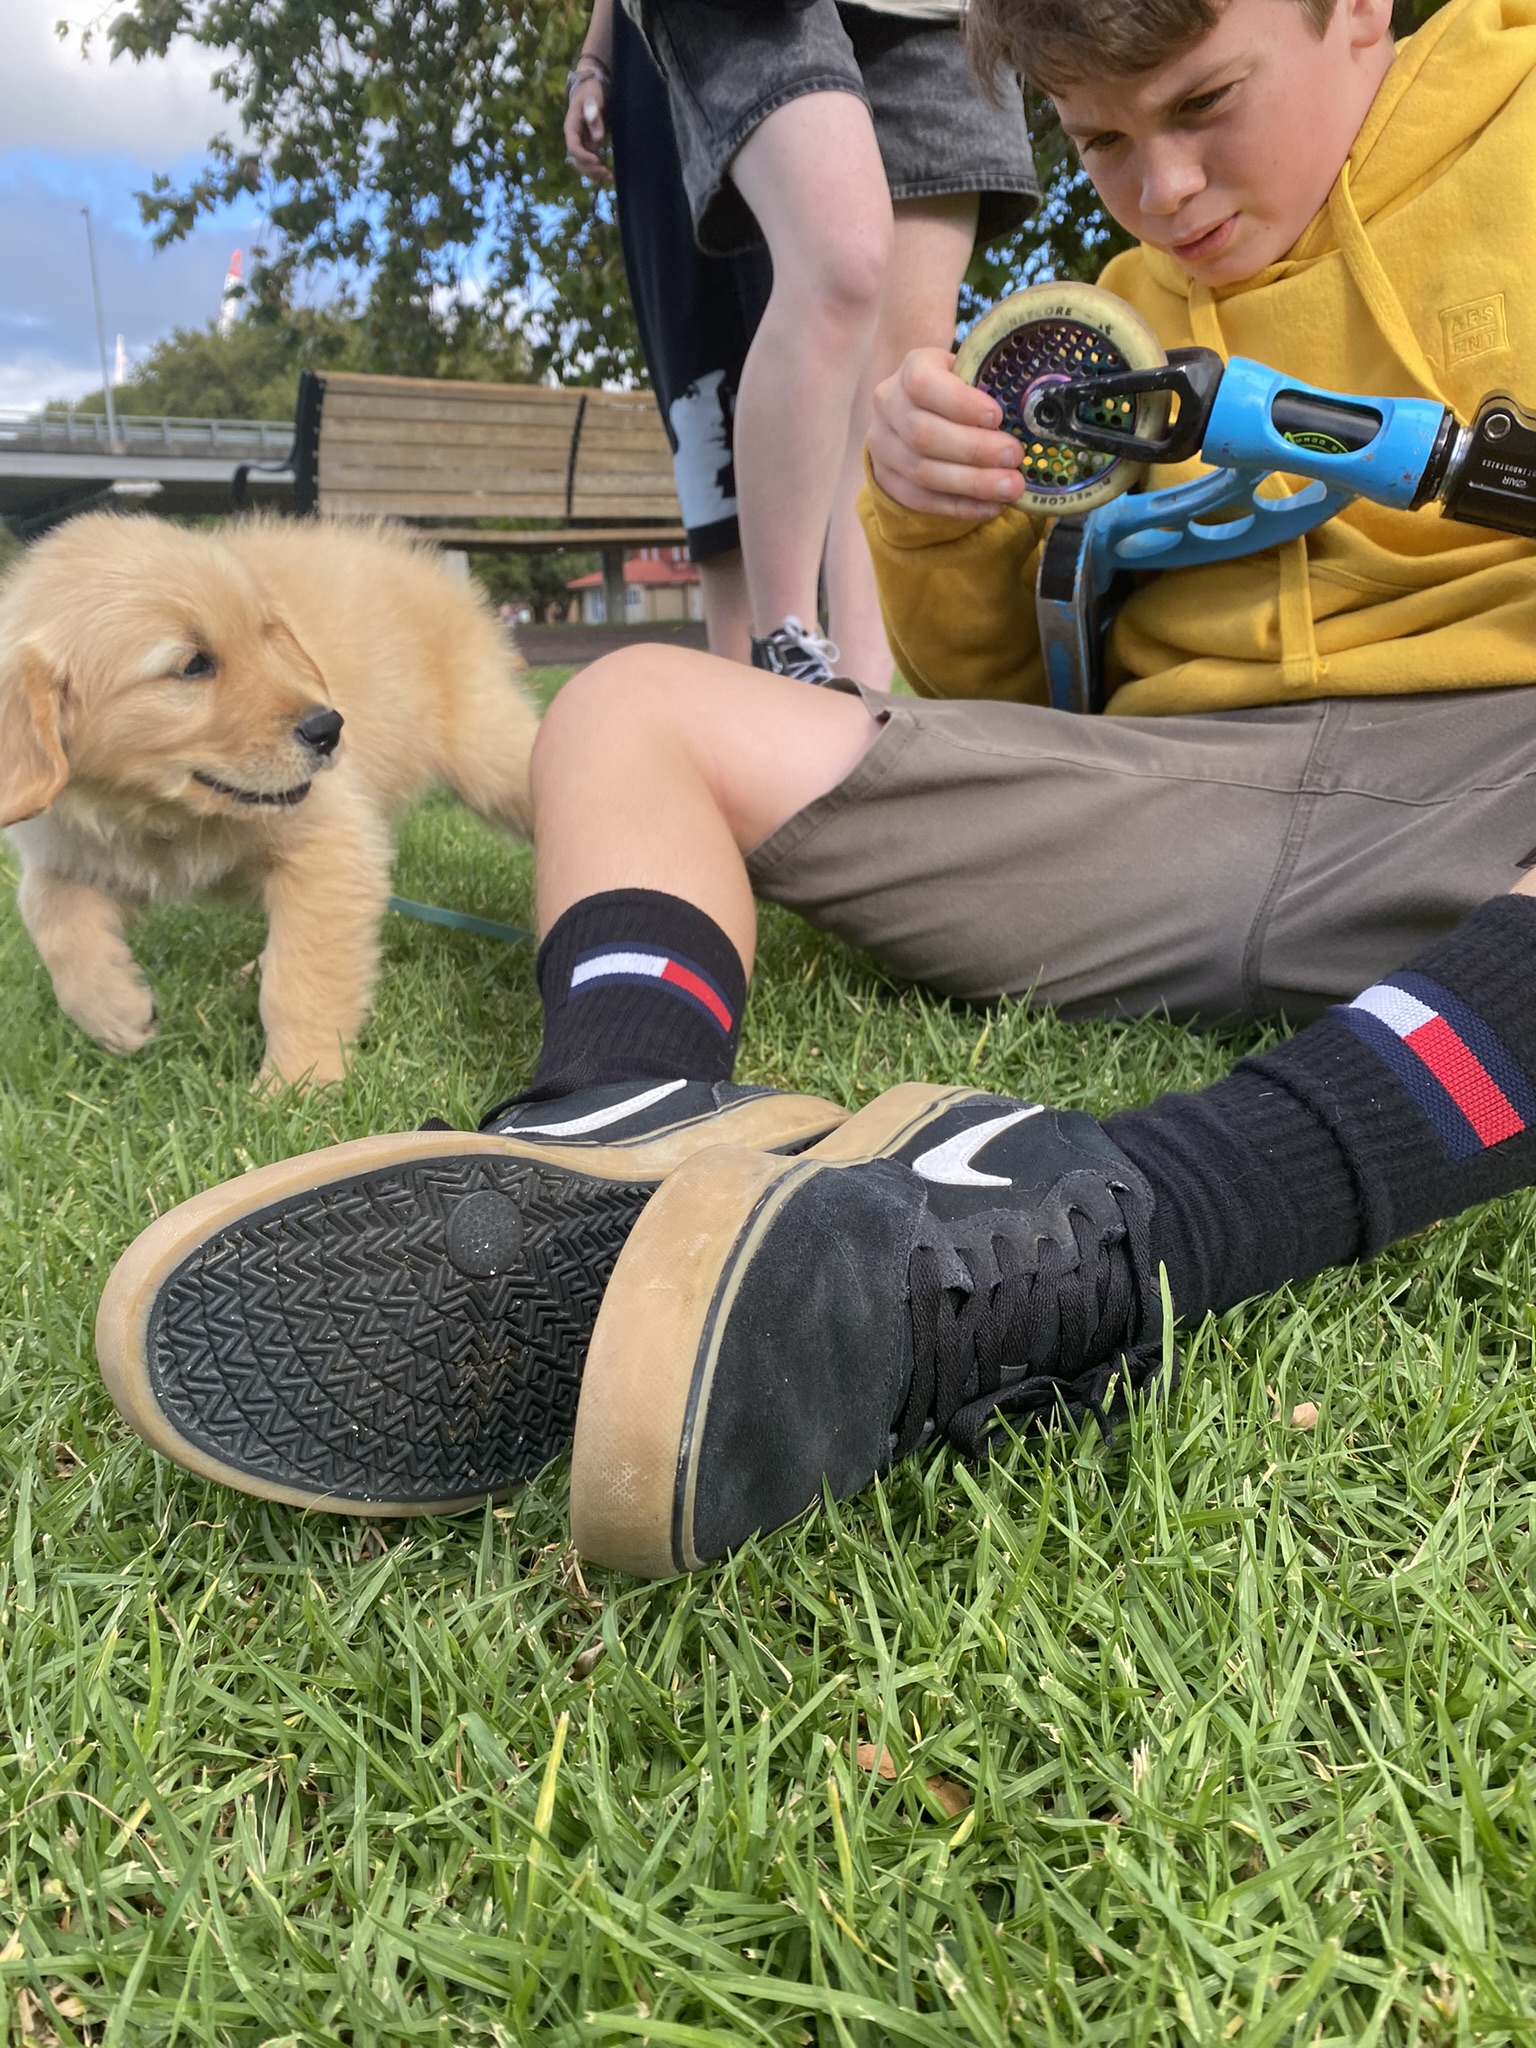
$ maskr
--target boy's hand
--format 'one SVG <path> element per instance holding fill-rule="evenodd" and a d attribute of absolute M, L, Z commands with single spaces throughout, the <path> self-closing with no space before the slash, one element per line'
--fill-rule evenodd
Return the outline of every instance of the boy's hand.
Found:
<path fill-rule="evenodd" d="M 889 496 L 912 510 L 984 520 L 1017 501 L 1025 488 L 1019 471 L 1023 454 L 1016 439 L 1001 430 L 1002 410 L 996 401 L 953 375 L 954 357 L 936 348 L 911 351 L 896 373 L 876 388 L 868 444 L 874 478 Z"/>

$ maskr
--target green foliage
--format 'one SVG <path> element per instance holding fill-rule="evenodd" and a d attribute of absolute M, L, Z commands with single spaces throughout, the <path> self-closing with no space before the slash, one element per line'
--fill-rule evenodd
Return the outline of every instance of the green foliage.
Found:
<path fill-rule="evenodd" d="M 336 312 L 298 312 L 279 319 L 240 319 L 226 336 L 213 322 L 203 329 L 178 329 L 156 344 L 113 393 L 115 409 L 127 415 L 281 420 L 292 417 L 300 372 L 304 368 L 329 369 L 358 367 L 359 337 L 357 323 Z M 77 410 L 99 414 L 105 409 L 99 390 L 80 400 Z"/>
<path fill-rule="evenodd" d="M 1400 39 L 1412 33 L 1445 4 L 1447 0 L 1394 0 L 1393 15 L 1394 34 Z"/>
<path fill-rule="evenodd" d="M 464 1126 L 532 1070 L 540 1023 L 530 952 L 389 917 L 376 1014 L 346 1085 L 308 1098 L 256 1096 L 258 914 L 226 903 L 154 911 L 132 935 L 158 993 L 163 1036 L 132 1061 L 102 1053 L 63 1020 L 9 901 L 0 905 L 0 2040 L 147 2048 L 1029 2048 L 1526 2048 L 1536 2034 L 1536 1653 L 1531 1618 L 1536 1559 L 1535 1203 L 1521 1196 L 1206 1325 L 1186 1338 L 1181 1388 L 1105 1447 L 1092 1430 L 1029 1439 L 976 1470 L 939 1448 L 698 1579 L 650 1585 L 579 1565 L 568 1549 L 564 1463 L 506 1505 L 455 1519 L 377 1525 L 267 1506 L 192 1478 L 155 1457 L 113 1414 L 91 1356 L 94 1305 L 112 1259 L 153 1214 L 248 1166 L 439 1113 Z M 861 1102 L 900 1079 L 952 1080 L 1103 1111 L 1216 1077 L 1255 1037 L 1201 1037 L 1164 1023 L 1070 1026 L 1016 1009 L 986 1017 L 903 990 L 785 913 L 766 914 L 741 1075 Z M 429 803 L 406 822 L 396 872 L 403 894 L 528 923 L 531 859 L 447 803 Z"/>
<path fill-rule="evenodd" d="M 542 0 L 537 6 L 507 8 L 496 0 L 417 0 L 384 7 L 288 0 L 257 8 L 247 0 L 136 0 L 110 27 L 112 50 L 138 61 L 163 55 L 182 37 L 220 55 L 219 84 L 238 120 L 238 132 L 213 141 L 203 168 L 183 187 L 159 174 L 140 206 L 162 243 L 186 234 L 201 215 L 228 201 L 259 194 L 280 243 L 255 266 L 251 287 L 259 305 L 286 305 L 302 272 L 327 267 L 368 282 L 362 325 L 369 365 L 412 374 L 441 374 L 444 357 L 469 359 L 518 325 L 530 339 L 534 376 L 552 369 L 563 382 L 598 382 L 634 371 L 639 360 L 609 195 L 594 196 L 564 160 L 564 78 L 586 23 L 584 0 Z M 471 288 L 469 258 L 477 246 L 490 252 L 484 297 Z"/>
<path fill-rule="evenodd" d="M 203 329 L 178 329 L 154 346 L 124 384 L 114 387 L 114 408 L 125 415 L 283 420 L 293 414 L 300 372 L 305 368 L 386 372 L 394 366 L 378 360 L 368 324 L 342 306 L 321 310 L 261 309 L 240 319 L 226 335 L 212 322 Z M 519 334 L 445 336 L 433 374 L 496 381 L 528 381 L 531 373 L 529 351 Z M 78 411 L 102 414 L 104 399 L 99 390 L 78 401 Z"/>
<path fill-rule="evenodd" d="M 367 286 L 356 344 L 356 366 L 411 374 L 502 375 L 508 334 L 520 329 L 526 349 L 522 374 L 574 383 L 645 378 L 622 269 L 611 192 L 593 192 L 564 160 L 564 77 L 586 27 L 588 0 L 544 0 L 508 9 L 492 0 L 403 0 L 389 6 L 305 0 L 135 0 L 110 26 L 112 49 L 139 61 L 162 56 L 184 38 L 220 56 L 219 82 L 236 118 L 236 132 L 212 142 L 205 165 L 184 186 L 158 175 L 140 205 L 161 243 L 186 234 L 201 215 L 230 200 L 260 194 L 280 243 L 257 260 L 251 286 L 257 305 L 281 315 L 304 272 L 330 268 Z M 1044 100 L 1031 96 L 1031 117 L 1044 194 L 1039 212 L 1013 235 L 976 252 L 961 301 L 963 325 L 1010 288 L 1043 276 L 1093 278 L 1126 239 L 1106 217 Z M 1411 33 L 1443 0 L 1397 0 L 1397 32 Z M 486 263 L 483 294 L 467 285 L 472 250 Z"/>
<path fill-rule="evenodd" d="M 478 552 L 471 555 L 471 570 L 498 606 L 505 600 L 529 605 L 537 622 L 546 622 L 553 606 L 563 608 L 570 599 L 567 582 L 600 567 L 601 554 L 588 550 L 563 550 L 531 552 L 510 551 L 494 553 Z"/>
<path fill-rule="evenodd" d="M 1131 238 L 1105 214 L 1075 152 L 1061 130 L 1049 100 L 1031 90 L 1026 97 L 1042 200 L 1032 218 L 1002 242 L 976 249 L 960 297 L 960 323 L 963 328 L 1007 293 L 1037 280 L 1070 278 L 1093 281 L 1113 254 L 1130 245 Z"/>

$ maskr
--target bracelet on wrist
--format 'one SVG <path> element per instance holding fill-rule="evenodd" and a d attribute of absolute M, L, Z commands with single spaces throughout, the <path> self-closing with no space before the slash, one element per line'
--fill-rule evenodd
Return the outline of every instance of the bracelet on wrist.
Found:
<path fill-rule="evenodd" d="M 611 83 L 611 73 L 608 65 L 598 57 L 583 52 L 567 75 L 567 94 L 568 100 L 579 85 L 596 82 L 606 90 Z"/>

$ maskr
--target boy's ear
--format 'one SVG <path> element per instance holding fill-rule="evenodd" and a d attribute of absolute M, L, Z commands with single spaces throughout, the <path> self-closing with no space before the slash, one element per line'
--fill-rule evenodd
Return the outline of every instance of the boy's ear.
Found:
<path fill-rule="evenodd" d="M 64 676 L 50 665 L 34 645 L 24 642 L 0 655 L 0 827 L 18 823 L 43 811 L 67 784 L 69 770 L 63 747 L 61 724 L 66 685 Z"/>

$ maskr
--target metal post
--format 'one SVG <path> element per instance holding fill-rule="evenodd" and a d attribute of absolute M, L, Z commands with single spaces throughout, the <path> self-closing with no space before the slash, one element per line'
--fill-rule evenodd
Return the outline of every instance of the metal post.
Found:
<path fill-rule="evenodd" d="M 103 384 L 109 442 L 114 451 L 118 449 L 119 443 L 111 379 L 109 374 L 104 326 L 89 206 L 81 210 L 85 220 L 99 354 Z"/>
<path fill-rule="evenodd" d="M 624 570 L 625 549 L 620 545 L 609 544 L 602 548 L 603 578 L 606 623 L 623 626 L 626 622 Z"/>

